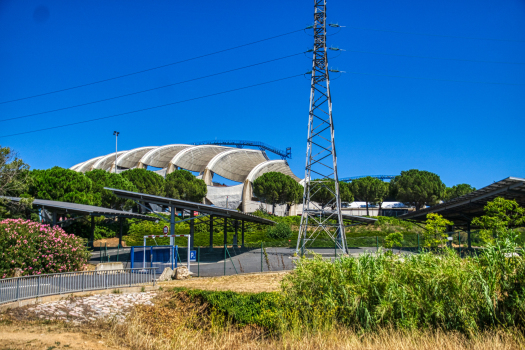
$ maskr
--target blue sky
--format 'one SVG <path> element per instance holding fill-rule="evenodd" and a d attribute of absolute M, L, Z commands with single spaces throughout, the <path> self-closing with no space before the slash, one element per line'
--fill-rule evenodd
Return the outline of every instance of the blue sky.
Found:
<path fill-rule="evenodd" d="M 348 72 L 331 83 L 340 177 L 374 174 L 395 174 L 414 168 L 436 172 L 449 187 L 458 183 L 469 183 L 479 188 L 508 176 L 525 176 L 524 148 L 525 104 L 525 1 L 353 1 L 331 0 L 328 5 L 328 20 L 348 27 L 328 38 L 328 44 L 348 50 L 330 61 L 330 66 Z M 48 1 L 1 0 L 0 5 L 0 102 L 69 87 L 170 63 L 300 29 L 312 23 L 313 1 L 285 1 L 273 4 L 261 1 Z M 0 137 L 0 144 L 12 147 L 34 168 L 69 167 L 84 160 L 114 151 L 113 130 L 120 130 L 119 149 L 218 139 L 240 139 L 262 141 L 279 148 L 292 147 L 291 167 L 298 176 L 303 177 L 308 113 L 309 79 L 299 77 L 280 82 L 153 110 L 74 126 L 10 137 Z M 312 37 L 300 32 L 255 45 L 145 73 L 69 91 L 0 105 L 0 120 L 92 101 L 177 82 L 302 52 L 312 47 Z M 0 136 L 92 119 L 187 99 L 300 74 L 311 70 L 311 57 L 300 55 L 249 69 L 116 100 L 39 116 L 0 122 Z"/>

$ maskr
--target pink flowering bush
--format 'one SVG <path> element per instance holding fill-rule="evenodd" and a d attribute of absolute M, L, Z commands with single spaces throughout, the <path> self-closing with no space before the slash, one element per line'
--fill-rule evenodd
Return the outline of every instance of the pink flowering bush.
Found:
<path fill-rule="evenodd" d="M 0 222 L 0 278 L 13 277 L 16 268 L 21 269 L 23 275 L 36 275 L 50 273 L 55 273 L 81 270 L 87 262 L 89 254 L 81 238 L 68 234 L 61 228 L 57 226 L 53 227 L 28 220 L 18 219 L 6 219 Z"/>

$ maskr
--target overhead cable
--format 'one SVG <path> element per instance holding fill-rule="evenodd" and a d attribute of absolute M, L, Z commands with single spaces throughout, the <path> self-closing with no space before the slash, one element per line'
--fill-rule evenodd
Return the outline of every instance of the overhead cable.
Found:
<path fill-rule="evenodd" d="M 299 74 L 291 76 L 256 84 L 251 85 L 239 88 L 228 90 L 220 92 L 183 100 L 165 104 L 155 106 L 131 111 L 97 118 L 90 119 L 82 121 L 66 124 L 45 128 L 28 131 L 0 136 L 0 138 L 20 135 L 55 129 L 60 128 L 87 123 L 95 121 L 107 119 L 125 115 L 127 115 L 147 111 L 169 106 L 201 99 L 215 96 L 232 92 L 238 91 L 255 87 L 268 84 L 298 77 L 305 75 L 303 74 Z"/>
<path fill-rule="evenodd" d="M 297 30 L 274 36 L 267 38 L 244 44 L 225 49 L 202 55 L 186 59 L 179 61 L 166 64 L 138 71 L 117 76 L 96 81 L 88 83 L 52 91 L 24 97 L 1 102 L 0 103 L 1 104 L 9 103 L 33 98 L 57 93 L 80 88 L 101 83 L 126 77 L 151 71 L 171 66 L 190 61 L 210 56 L 229 51 L 248 46 L 281 37 L 303 31 L 303 29 Z"/>
<path fill-rule="evenodd" d="M 416 79 L 423 80 L 428 80 L 448 82 L 466 83 L 485 84 L 503 85 L 520 86 L 525 86 L 525 84 L 513 83 L 492 82 L 482 81 L 472 81 L 456 80 L 442 79 L 432 78 L 420 77 L 406 76 L 402 76 L 383 74 L 370 73 L 356 72 L 345 72 L 347 73 L 359 75 L 363 75 L 380 76 L 398 78 Z"/>
<path fill-rule="evenodd" d="M 1 119 L 0 122 L 19 119 L 50 113 L 79 107 L 98 103 L 117 99 L 130 96 L 165 88 L 186 83 L 195 81 L 220 75 L 228 73 L 269 63 L 297 56 L 303 54 L 303 52 L 294 54 L 270 60 L 254 64 L 233 69 L 200 77 L 165 85 L 144 90 L 134 92 L 126 94 L 103 99 L 89 102 L 61 108 L 40 112 L 30 114 L 11 118 Z"/>
<path fill-rule="evenodd" d="M 492 38 L 469 37 L 449 35 L 437 34 L 410 32 L 398 31 L 382 29 L 372 28 L 357 27 L 347 26 L 346 28 L 371 31 L 388 32 L 402 34 L 414 35 L 431 36 L 435 37 L 454 38 L 458 39 L 479 40 L 495 41 L 510 42 L 514 42 L 525 43 L 525 40 L 504 39 Z"/>
<path fill-rule="evenodd" d="M 462 61 L 469 62 L 486 63 L 509 64 L 519 64 L 523 65 L 525 62 L 516 62 L 494 61 L 478 60 L 466 59 L 448 58 L 440 57 L 422 56 L 402 54 L 390 53 L 377 52 L 373 52 L 353 50 L 344 50 L 347 52 L 361 53 L 365 54 L 384 55 L 417 58 L 431 59 L 440 60 L 445 60 Z"/>

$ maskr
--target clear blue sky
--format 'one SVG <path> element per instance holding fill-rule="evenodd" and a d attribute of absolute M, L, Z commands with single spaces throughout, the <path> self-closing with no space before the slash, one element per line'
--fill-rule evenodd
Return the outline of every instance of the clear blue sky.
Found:
<path fill-rule="evenodd" d="M 436 172 L 448 186 L 467 182 L 479 188 L 508 176 L 525 176 L 524 148 L 525 108 L 525 0 L 493 1 L 353 1 L 331 0 L 328 5 L 329 21 L 348 26 L 328 39 L 329 44 L 348 50 L 330 61 L 330 66 L 348 72 L 332 83 L 333 104 L 340 177 L 374 174 L 394 174 L 413 168 Z M 261 1 L 48 1 L 0 0 L 0 102 L 91 82 L 185 59 L 303 28 L 313 22 L 313 0 L 272 2 Z M 299 78 L 154 110 L 75 126 L 11 137 L 0 137 L 0 144 L 13 147 L 32 168 L 69 167 L 87 159 L 114 151 L 113 130 L 120 130 L 119 149 L 218 139 L 241 139 L 262 141 L 280 148 L 292 147 L 291 167 L 298 176 L 303 177 L 308 113 L 309 79 Z M 101 84 L 52 95 L 0 105 L 0 120 L 91 101 L 185 80 L 301 52 L 312 47 L 312 37 L 300 32 L 295 34 L 221 54 Z M 307 72 L 312 67 L 309 56 L 298 56 L 229 74 L 116 100 L 70 110 L 0 123 L 0 136 L 101 117 L 200 96 Z M 459 59 L 451 60 L 398 56 L 390 54 Z M 488 82 L 506 84 L 483 84 L 440 80 Z M 432 80 L 401 78 L 397 76 L 436 79 Z M 496 63 L 472 61 L 512 62 Z"/>

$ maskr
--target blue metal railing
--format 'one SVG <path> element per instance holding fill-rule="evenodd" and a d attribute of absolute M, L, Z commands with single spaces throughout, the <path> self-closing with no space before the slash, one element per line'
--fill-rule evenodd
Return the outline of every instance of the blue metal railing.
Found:
<path fill-rule="evenodd" d="M 397 176 L 395 175 L 365 175 L 361 176 L 357 176 L 344 178 L 340 178 L 339 181 L 348 182 L 350 182 L 357 179 L 362 178 L 369 176 L 375 178 L 377 178 L 383 181 L 387 180 L 391 180 L 395 178 Z"/>
<path fill-rule="evenodd" d="M 213 140 L 211 141 L 206 141 L 193 143 L 193 145 L 222 145 L 235 146 L 238 148 L 242 148 L 245 146 L 251 146 L 259 148 L 261 151 L 263 150 L 271 152 L 278 155 L 283 159 L 291 159 L 292 157 L 291 151 L 291 147 L 287 147 L 285 151 L 282 150 L 258 141 L 236 140 Z"/>

